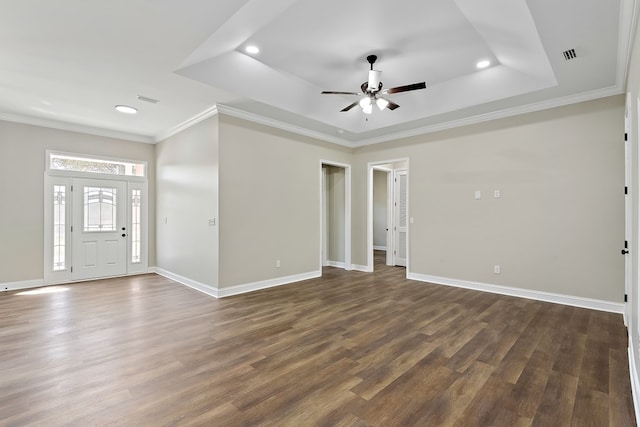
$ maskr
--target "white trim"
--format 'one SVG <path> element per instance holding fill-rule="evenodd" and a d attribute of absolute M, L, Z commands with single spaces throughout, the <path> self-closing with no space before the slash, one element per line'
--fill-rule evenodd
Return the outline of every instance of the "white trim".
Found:
<path fill-rule="evenodd" d="M 387 249 L 387 247 L 386 246 L 374 245 L 373 246 L 373 250 L 379 250 L 386 251 Z"/>
<path fill-rule="evenodd" d="M 220 104 L 210 107 L 178 125 L 171 127 L 152 136 L 136 134 L 106 129 L 85 125 L 76 124 L 14 114 L 0 113 L 0 120 L 67 131 L 78 132 L 94 135 L 137 142 L 153 144 L 160 142 L 218 113 L 222 113 L 245 120 L 335 144 L 351 148 L 356 148 L 430 133 L 538 111 L 597 99 L 624 93 L 623 83 L 619 81 L 617 85 L 595 90 L 514 107 L 449 121 L 369 138 L 365 138 L 352 141 L 281 121 Z M 617 78 L 621 80 L 626 70 L 626 66 L 624 72 L 619 72 Z M 624 53 L 619 53 L 619 62 L 624 60 Z"/>
<path fill-rule="evenodd" d="M 41 287 L 46 285 L 43 279 L 37 279 L 35 280 L 20 281 L 14 282 L 0 283 L 0 292 L 10 291 L 17 290 Z"/>
<path fill-rule="evenodd" d="M 340 268 L 345 269 L 346 267 L 344 262 L 335 261 L 327 260 L 326 266 L 331 267 Z"/>
<path fill-rule="evenodd" d="M 175 135 L 209 118 L 219 114 L 220 110 L 219 105 L 213 105 L 205 110 L 179 124 L 161 132 L 155 135 L 153 138 L 154 143 L 158 143 Z"/>
<path fill-rule="evenodd" d="M 628 350 L 629 366 L 630 378 L 632 393 L 632 399 L 634 403 L 636 422 L 640 419 L 640 379 L 636 367 L 634 353 L 635 343 L 633 339 L 630 334 L 630 340 Z"/>
<path fill-rule="evenodd" d="M 16 114 L 4 113 L 0 112 L 0 120 L 17 123 L 66 131 L 76 132 L 117 139 L 151 144 L 155 143 L 154 139 L 150 136 L 142 135 L 120 131 L 105 129 L 92 126 L 67 122 L 63 122 Z"/>
<path fill-rule="evenodd" d="M 277 120 L 221 104 L 218 104 L 218 108 L 219 112 L 234 117 L 260 124 L 283 130 L 320 140 L 352 148 L 354 147 L 353 142 L 340 138 L 331 136 L 324 133 L 315 131 L 299 126 Z"/>
<path fill-rule="evenodd" d="M 322 170 L 322 165 L 334 166 L 345 170 L 345 198 L 344 202 L 345 206 L 344 219 L 345 223 L 344 232 L 344 255 L 345 259 L 343 268 L 346 270 L 351 270 L 352 252 L 352 188 L 351 165 L 327 160 L 320 159 L 320 201 L 323 197 L 324 186 Z M 320 254 L 319 271 L 321 272 L 324 261 L 323 258 L 323 240 L 325 239 L 323 226 L 324 216 L 327 214 L 323 210 L 322 201 L 319 205 L 320 211 Z"/>
<path fill-rule="evenodd" d="M 407 260 L 407 270 L 408 272 L 409 260 L 409 205 L 410 201 L 409 184 L 410 161 L 409 157 L 395 158 L 395 159 L 370 162 L 367 163 L 367 212 L 367 240 L 366 244 L 367 258 L 366 272 L 374 272 L 374 265 L 373 252 L 374 248 L 373 241 L 373 170 L 385 170 L 380 165 L 406 162 L 406 166 L 402 169 L 407 171 L 407 211 L 408 215 L 407 222 L 407 246 L 406 250 Z M 387 192 L 388 222 L 389 226 L 387 232 L 387 249 L 386 265 L 393 265 L 393 252 L 396 248 L 393 236 L 394 235 L 393 228 L 395 224 L 395 212 L 393 207 L 395 198 L 394 174 L 396 169 L 392 167 L 389 172 L 387 179 Z"/>
<path fill-rule="evenodd" d="M 362 139 L 351 143 L 350 147 L 354 148 L 407 138 L 460 127 L 496 120 L 573 104 L 599 99 L 624 93 L 624 88 L 617 86 L 610 87 L 568 96 L 546 100 L 534 103 L 476 115 L 459 119 L 434 124 L 376 137 Z"/>
<path fill-rule="evenodd" d="M 316 271 L 294 275 L 287 276 L 239 285 L 223 288 L 216 288 L 157 267 L 152 267 L 149 271 L 201 292 L 205 294 L 216 298 L 220 298 L 247 293 L 255 291 L 284 285 L 305 280 L 321 277 L 321 271 Z"/>
<path fill-rule="evenodd" d="M 321 277 L 321 271 L 313 271 L 311 272 L 287 276 L 250 283 L 223 288 L 218 288 L 217 293 L 219 298 L 242 294 L 255 291 L 279 286 L 310 279 Z"/>
<path fill-rule="evenodd" d="M 159 275 L 174 281 L 178 283 L 196 290 L 201 292 L 207 295 L 218 298 L 219 294 L 219 290 L 213 287 L 194 280 L 174 273 L 163 269 L 158 267 L 154 267 L 149 270 L 154 272 Z"/>
<path fill-rule="evenodd" d="M 352 264 L 352 270 L 369 273 L 373 272 L 374 271 L 365 265 L 362 265 Z"/>
<path fill-rule="evenodd" d="M 365 138 L 352 141 L 308 129 L 231 107 L 219 104 L 218 111 L 234 117 L 284 130 L 297 134 L 348 147 L 354 148 L 421 135 L 444 130 L 520 115 L 612 96 L 624 93 L 624 88 L 622 83 L 609 87 L 527 104 L 472 116 L 424 126 L 403 131 L 386 134 L 377 137 Z"/>
<path fill-rule="evenodd" d="M 434 276 L 407 272 L 407 278 L 413 280 L 480 291 L 510 296 L 530 299 L 547 302 L 596 310 L 624 314 L 625 304 L 607 301 L 539 291 L 509 287 L 498 285 Z"/>
<path fill-rule="evenodd" d="M 38 279 L 23 281 L 0 283 L 0 292 L 43 287 L 63 285 L 71 285 L 84 282 L 122 277 L 142 275 L 152 273 L 156 273 L 156 268 L 150 268 L 146 271 L 131 273 L 124 275 L 102 277 L 83 280 L 75 280 L 75 281 L 68 279 L 53 280 L 49 281 L 45 279 Z"/>

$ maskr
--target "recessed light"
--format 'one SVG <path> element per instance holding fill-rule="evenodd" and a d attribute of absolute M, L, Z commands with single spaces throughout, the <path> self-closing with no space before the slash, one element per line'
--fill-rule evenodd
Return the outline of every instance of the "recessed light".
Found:
<path fill-rule="evenodd" d="M 116 105 L 115 108 L 118 111 L 122 113 L 129 114 L 135 114 L 139 111 L 135 108 L 130 106 L 122 105 Z"/>
<path fill-rule="evenodd" d="M 260 52 L 260 50 L 257 46 L 251 45 L 249 45 L 245 47 L 245 51 L 250 54 L 256 54 Z"/>
<path fill-rule="evenodd" d="M 483 69 L 489 67 L 491 64 L 492 63 L 488 60 L 480 60 L 476 65 L 477 68 L 479 69 Z"/>

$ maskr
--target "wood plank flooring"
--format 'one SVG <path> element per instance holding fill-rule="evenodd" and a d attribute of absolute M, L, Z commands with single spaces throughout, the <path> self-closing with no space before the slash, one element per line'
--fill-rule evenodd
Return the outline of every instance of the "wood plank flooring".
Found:
<path fill-rule="evenodd" d="M 50 288 L 61 292 L 32 295 L 10 292 L 0 294 L 0 426 L 174 426 L 603 426 L 622 427 L 635 425 L 628 369 L 626 332 L 620 315 L 405 280 L 405 269 L 377 264 L 374 275 L 326 268 L 322 278 L 218 300 L 155 275 L 110 279 Z"/>

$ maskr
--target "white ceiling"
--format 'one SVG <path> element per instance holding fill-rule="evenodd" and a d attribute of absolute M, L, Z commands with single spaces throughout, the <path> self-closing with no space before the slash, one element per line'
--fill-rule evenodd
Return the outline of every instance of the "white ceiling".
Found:
<path fill-rule="evenodd" d="M 382 0 L 215 0 L 113 0 L 100 2 L 88 0 L 0 0 L 0 119 L 155 143 L 218 111 L 349 146 L 357 146 L 625 92 L 624 85 L 636 0 L 397 0 L 393 2 Z M 402 108 L 374 112 L 368 117 L 357 107 L 348 112 L 339 112 L 358 97 L 320 94 L 321 90 L 358 91 L 361 83 L 367 80 L 369 54 L 379 55 L 374 69 L 381 70 L 385 88 L 426 81 L 427 89 L 388 96 Z M 124 115 L 114 110 L 116 104 L 132 105 L 140 110 L 137 115 Z M 474 65 L 482 59 L 492 60 L 492 67 L 478 71 Z M 258 46 L 262 52 L 251 56 L 243 51 L 249 43 Z M 574 48 L 578 58 L 566 62 L 562 51 Z M 160 100 L 156 105 L 136 99 L 138 95 Z"/>

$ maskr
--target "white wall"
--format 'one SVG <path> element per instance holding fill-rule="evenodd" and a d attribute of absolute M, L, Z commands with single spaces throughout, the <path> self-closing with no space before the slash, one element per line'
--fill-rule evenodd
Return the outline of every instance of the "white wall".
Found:
<path fill-rule="evenodd" d="M 624 239 L 623 184 L 623 97 L 617 96 L 598 100 L 362 148 L 356 151 L 354 163 L 353 248 L 354 264 L 365 263 L 366 257 L 366 205 L 366 163 L 409 157 L 409 193 L 410 215 L 416 222 L 410 225 L 410 271 L 414 274 L 560 294 L 619 303 L 623 302 L 624 288 L 623 259 L 620 255 L 620 245 Z M 482 191 L 482 200 L 473 200 L 475 190 Z M 503 194 L 499 200 L 492 197 L 496 188 Z M 493 274 L 494 265 L 500 265 L 502 274 Z"/>
<path fill-rule="evenodd" d="M 218 117 L 212 117 L 156 145 L 157 183 L 156 211 L 157 223 L 157 267 L 165 271 L 214 288 L 218 287 L 218 238 L 219 234 L 218 195 Z M 208 221 L 216 219 L 216 226 L 210 226 Z"/>
<path fill-rule="evenodd" d="M 45 153 L 46 149 L 89 155 L 146 161 L 148 165 L 149 197 L 149 265 L 155 265 L 155 237 L 154 228 L 155 166 L 153 145 L 80 133 L 2 121 L 0 121 L 0 189 L 2 197 L 0 212 L 0 283 L 5 283 L 38 280 L 44 280 L 44 233 L 43 226 Z"/>

